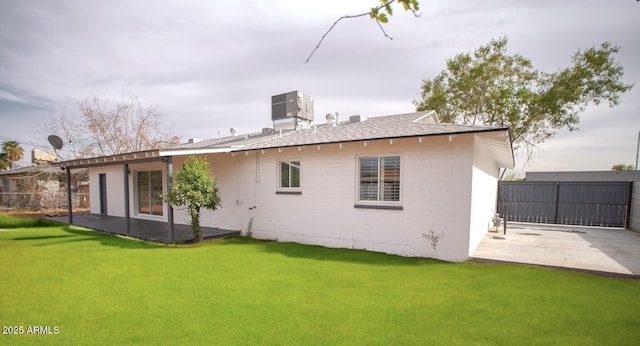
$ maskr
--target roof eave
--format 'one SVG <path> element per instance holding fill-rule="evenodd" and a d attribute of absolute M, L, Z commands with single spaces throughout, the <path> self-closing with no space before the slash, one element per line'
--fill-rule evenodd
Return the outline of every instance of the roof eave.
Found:
<path fill-rule="evenodd" d="M 162 156 L 179 156 L 196 155 L 216 153 L 226 153 L 237 150 L 245 146 L 230 146 L 232 147 L 214 148 L 196 148 L 174 149 L 168 149 L 160 150 L 159 155 Z"/>
<path fill-rule="evenodd" d="M 499 128 L 483 128 L 475 130 L 457 131 L 445 132 L 437 133 L 415 134 L 408 135 L 386 136 L 363 138 L 328 141 L 321 142 L 303 143 L 283 145 L 263 146 L 256 147 L 248 146 L 234 149 L 229 151 L 243 151 L 260 150 L 284 148 L 322 145 L 344 143 L 349 143 L 382 140 L 426 137 L 447 136 L 493 132 L 508 131 L 508 127 L 501 127 Z"/>
<path fill-rule="evenodd" d="M 504 138 L 498 138 L 478 137 L 481 141 L 490 151 L 500 168 L 507 168 L 511 169 L 515 167 L 515 162 L 511 138 L 510 133 L 508 128 L 502 128 Z"/>
<path fill-rule="evenodd" d="M 157 161 L 162 159 L 159 154 L 159 149 L 155 149 L 151 150 L 119 154 L 99 157 L 75 159 L 71 160 L 57 162 L 50 164 L 54 167 L 59 167 L 63 169 L 70 168 L 85 168 L 99 166 L 103 166 L 135 162 Z"/>

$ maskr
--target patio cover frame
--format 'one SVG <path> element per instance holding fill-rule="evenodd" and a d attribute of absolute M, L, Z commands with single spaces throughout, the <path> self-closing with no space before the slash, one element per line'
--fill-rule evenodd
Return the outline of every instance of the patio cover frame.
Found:
<path fill-rule="evenodd" d="M 99 167 L 114 165 L 123 165 L 124 193 L 124 199 L 126 226 L 126 233 L 130 235 L 131 231 L 130 199 L 129 198 L 130 191 L 129 180 L 129 164 L 134 163 L 157 162 L 162 162 L 166 164 L 167 183 L 169 187 L 172 183 L 172 175 L 173 169 L 172 156 L 161 156 L 158 149 L 130 153 L 113 155 L 95 158 L 79 159 L 72 160 L 53 163 L 52 166 L 61 168 L 66 171 L 68 214 L 68 220 L 69 224 L 73 224 L 72 200 L 71 189 L 71 169 Z M 173 209 L 170 203 L 168 206 L 168 219 L 171 241 L 175 243 L 175 231 Z"/>

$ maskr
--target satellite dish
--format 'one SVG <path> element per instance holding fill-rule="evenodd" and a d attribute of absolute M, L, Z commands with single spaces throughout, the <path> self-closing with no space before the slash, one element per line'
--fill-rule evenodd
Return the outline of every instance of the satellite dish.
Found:
<path fill-rule="evenodd" d="M 59 150 L 63 148 L 63 141 L 59 136 L 55 135 L 51 135 L 47 137 L 50 144 L 51 144 L 54 149 Z"/>

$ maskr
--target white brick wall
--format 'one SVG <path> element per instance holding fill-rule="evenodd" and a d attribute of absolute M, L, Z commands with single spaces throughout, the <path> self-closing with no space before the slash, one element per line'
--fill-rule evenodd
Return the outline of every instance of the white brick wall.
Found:
<path fill-rule="evenodd" d="M 202 211 L 201 225 L 242 231 L 246 234 L 251 222 L 253 237 L 336 247 L 364 249 L 408 256 L 434 257 L 451 261 L 464 261 L 486 233 L 494 209 L 497 169 L 485 147 L 476 141 L 474 133 L 450 138 L 446 136 L 424 137 L 421 144 L 417 138 L 393 140 L 368 141 L 366 146 L 361 142 L 299 147 L 235 153 L 211 154 L 206 155 L 212 173 L 216 178 L 223 202 L 222 207 L 215 211 Z M 357 190 L 357 159 L 358 155 L 401 155 L 401 197 L 403 210 L 387 210 L 354 208 Z M 98 201 L 98 173 L 107 173 L 109 215 L 124 216 L 123 189 L 123 169 L 120 165 L 90 169 L 91 194 L 94 201 Z M 301 160 L 302 195 L 277 195 L 277 161 Z M 165 169 L 164 163 L 155 162 L 130 166 L 131 174 L 129 178 L 132 216 L 136 218 L 133 177 L 136 170 Z M 174 219 L 176 223 L 189 224 L 189 218 L 184 208 L 175 208 Z M 431 234 L 441 237 L 434 250 L 425 235 Z M 185 157 L 173 157 L 174 170 L 180 169 Z M 99 213 L 99 202 L 93 202 L 91 208 L 91 213 Z M 164 215 L 161 219 L 167 221 L 166 207 Z"/>
<path fill-rule="evenodd" d="M 124 170 L 123 165 L 110 165 L 99 167 L 89 168 L 90 194 L 92 202 L 90 205 L 90 212 L 96 214 L 100 214 L 99 174 L 106 173 L 107 193 L 107 214 L 112 216 L 125 217 L 124 190 Z M 166 193 L 166 165 L 160 162 L 150 162 L 152 163 L 134 164 L 129 166 L 130 175 L 129 173 L 130 216 L 134 218 L 139 218 L 163 221 L 167 221 L 167 204 L 164 205 L 164 211 L 162 216 L 137 215 L 136 211 L 137 209 L 135 195 L 134 177 L 137 171 L 148 170 L 161 170 L 163 173 L 163 184 Z"/>
<path fill-rule="evenodd" d="M 106 174 L 107 196 L 107 211 L 108 215 L 124 217 L 124 190 L 123 167 L 120 165 L 114 165 L 110 166 L 106 166 L 89 169 L 90 191 L 91 200 L 94 201 L 90 205 L 90 209 L 91 213 L 100 214 L 100 201 L 99 174 Z"/>
<path fill-rule="evenodd" d="M 469 250 L 469 255 L 477 247 L 482 240 L 492 224 L 492 220 L 495 214 L 498 180 L 498 170 L 490 153 L 485 145 L 475 136 L 474 151 L 474 160 L 473 172 L 472 203 L 470 217 Z"/>
<path fill-rule="evenodd" d="M 410 256 L 426 256 L 461 262 L 468 257 L 473 157 L 473 135 L 457 136 L 451 143 L 446 136 L 424 138 L 421 144 L 416 138 L 393 141 L 369 141 L 366 147 L 361 143 L 335 144 L 284 149 L 280 151 L 273 149 L 260 152 L 208 155 L 212 171 L 217 178 L 223 201 L 223 207 L 215 212 L 203 211 L 202 225 L 246 231 L 252 217 L 252 232 L 255 237 L 336 247 L 358 248 Z M 402 156 L 401 182 L 403 210 L 356 209 L 357 155 L 387 155 L 398 154 Z M 284 159 L 300 159 L 302 167 L 302 195 L 277 195 L 277 161 Z M 435 251 L 423 235 L 431 232 L 442 236 Z M 175 222 L 188 223 L 187 214 L 178 210 L 175 214 Z M 175 157 L 173 166 L 178 169 L 182 162 Z"/>

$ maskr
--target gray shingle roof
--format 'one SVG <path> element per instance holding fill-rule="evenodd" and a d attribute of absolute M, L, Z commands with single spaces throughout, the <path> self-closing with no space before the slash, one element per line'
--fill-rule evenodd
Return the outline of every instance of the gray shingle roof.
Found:
<path fill-rule="evenodd" d="M 129 153 L 93 158 L 81 159 L 52 163 L 52 167 L 78 168 L 116 164 L 128 162 L 159 161 L 165 156 L 217 153 L 278 148 L 295 146 L 314 145 L 372 140 L 472 133 L 487 133 L 480 140 L 491 149 L 497 161 L 504 167 L 512 168 L 514 164 L 514 157 L 506 127 L 495 127 L 438 123 L 432 111 L 374 117 L 359 122 L 343 122 L 334 126 L 330 124 L 322 124 L 314 125 L 309 128 L 272 133 L 257 133 L 204 140 L 194 143 L 187 143 L 168 148 Z"/>
<path fill-rule="evenodd" d="M 308 128 L 294 131 L 279 132 L 272 134 L 257 133 L 204 140 L 196 143 L 183 144 L 161 150 L 161 152 L 167 153 L 192 149 L 198 150 L 205 149 L 229 149 L 229 151 L 242 150 L 253 150 L 284 147 L 306 145 L 314 145 L 331 143 L 396 138 L 439 135 L 479 132 L 504 130 L 508 128 L 473 125 L 465 125 L 415 121 L 431 114 L 431 111 L 374 117 L 356 123 L 343 122 L 336 125 L 326 124 L 313 125 Z"/>

